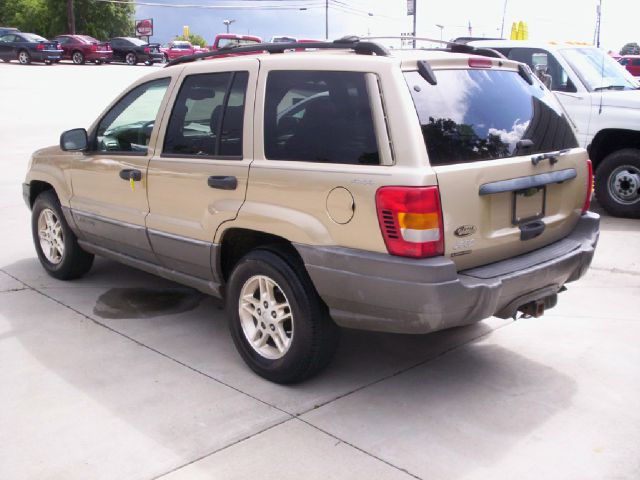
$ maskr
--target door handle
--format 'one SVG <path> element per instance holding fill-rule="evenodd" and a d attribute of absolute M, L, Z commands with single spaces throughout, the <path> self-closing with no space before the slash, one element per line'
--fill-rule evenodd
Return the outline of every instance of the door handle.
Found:
<path fill-rule="evenodd" d="M 209 176 L 207 182 L 208 186 L 212 188 L 220 189 L 225 190 L 236 190 L 238 182 L 236 176 Z"/>
<path fill-rule="evenodd" d="M 119 172 L 119 174 L 120 178 L 127 181 L 141 181 L 142 177 L 142 173 L 140 170 L 134 169 L 124 169 Z"/>

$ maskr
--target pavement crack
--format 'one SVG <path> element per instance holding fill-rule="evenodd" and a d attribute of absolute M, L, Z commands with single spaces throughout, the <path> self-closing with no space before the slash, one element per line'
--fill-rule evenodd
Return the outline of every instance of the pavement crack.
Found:
<path fill-rule="evenodd" d="M 187 467 L 202 460 L 234 446 L 250 439 L 295 419 L 293 418 L 286 418 L 274 424 L 252 433 L 234 441 L 224 446 L 207 453 L 190 461 L 176 467 L 170 470 L 152 478 L 151 480 L 157 480 L 177 471 Z"/>
<path fill-rule="evenodd" d="M 634 276 L 639 276 L 640 278 L 640 272 L 632 270 L 621 269 L 616 267 L 611 268 L 599 267 L 590 266 L 589 270 L 618 274 L 624 274 Z"/>

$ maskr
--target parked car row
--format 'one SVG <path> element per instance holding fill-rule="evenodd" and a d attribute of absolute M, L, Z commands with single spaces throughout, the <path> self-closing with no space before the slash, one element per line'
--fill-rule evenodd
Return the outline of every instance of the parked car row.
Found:
<path fill-rule="evenodd" d="M 36 34 L 20 32 L 18 29 L 10 27 L 0 27 L 0 59 L 6 62 L 16 60 L 25 65 L 33 62 L 56 63 L 62 60 L 72 61 L 75 65 L 89 62 L 97 64 L 119 62 L 135 65 L 139 63 L 150 65 L 154 63 L 167 62 L 188 55 L 236 46 L 262 43 L 262 39 L 256 36 L 225 33 L 216 35 L 213 44 L 208 48 L 195 45 L 187 41 L 175 40 L 164 46 L 156 43 L 149 43 L 141 39 L 132 37 L 115 37 L 105 42 L 100 41 L 88 35 L 76 35 L 66 34 L 57 36 L 50 41 Z M 271 38 L 271 43 L 294 42 L 308 42 L 312 40 L 281 36 Z"/>
<path fill-rule="evenodd" d="M 149 43 L 135 37 L 115 37 L 106 42 L 102 42 L 90 36 L 84 35 L 60 35 L 50 40 L 36 34 L 21 32 L 16 28 L 0 27 L 0 59 L 5 62 L 16 60 L 23 65 L 38 61 L 47 64 L 56 63 L 66 59 L 76 64 L 82 64 L 89 62 L 98 64 L 116 62 L 122 62 L 131 65 L 141 63 L 150 64 L 164 62 L 166 58 L 157 43 Z"/>

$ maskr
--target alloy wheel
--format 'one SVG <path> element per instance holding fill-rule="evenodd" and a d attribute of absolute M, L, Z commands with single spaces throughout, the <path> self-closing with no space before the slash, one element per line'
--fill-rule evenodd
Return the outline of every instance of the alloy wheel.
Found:
<path fill-rule="evenodd" d="M 286 354 L 292 343 L 294 332 L 294 320 L 290 305 L 281 287 L 272 279 L 264 275 L 256 275 L 248 279 L 244 284 L 241 290 L 238 307 L 242 330 L 247 341 L 258 354 L 267 359 L 273 360 L 281 358 Z"/>
<path fill-rule="evenodd" d="M 45 257 L 49 262 L 56 265 L 60 263 L 64 256 L 64 237 L 61 223 L 55 212 L 49 208 L 45 208 L 40 213 L 38 219 L 38 233 L 40 246 Z"/>

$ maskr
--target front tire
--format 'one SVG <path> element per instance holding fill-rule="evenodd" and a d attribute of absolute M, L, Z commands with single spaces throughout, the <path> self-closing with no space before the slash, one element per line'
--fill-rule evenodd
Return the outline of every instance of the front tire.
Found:
<path fill-rule="evenodd" d="M 130 52 L 126 54 L 125 58 L 125 62 L 129 65 L 135 65 L 139 62 L 138 61 L 136 54 L 132 52 Z"/>
<path fill-rule="evenodd" d="M 31 57 L 28 51 L 26 50 L 22 50 L 18 53 L 17 58 L 20 64 L 26 65 L 31 63 Z"/>
<path fill-rule="evenodd" d="M 32 234 L 35 247 L 40 262 L 47 273 L 53 277 L 62 280 L 69 280 L 81 277 L 90 270 L 95 256 L 82 250 L 78 243 L 77 238 L 67 223 L 63 215 L 58 198 L 53 191 L 48 190 L 39 194 L 34 203 L 32 211 Z"/>
<path fill-rule="evenodd" d="M 329 317 L 326 307 L 320 299 L 303 267 L 294 259 L 286 254 L 265 249 L 258 249 L 249 253 L 238 262 L 230 277 L 227 292 L 227 313 L 231 334 L 236 347 L 245 362 L 255 373 L 273 382 L 286 384 L 302 381 L 318 373 L 329 363 L 336 349 L 338 340 L 338 328 Z"/>
<path fill-rule="evenodd" d="M 640 218 L 640 149 L 629 148 L 617 151 L 607 156 L 597 168 L 595 178 L 595 193 L 598 201 L 609 214 L 619 217 Z"/>
<path fill-rule="evenodd" d="M 85 63 L 85 58 L 83 53 L 79 51 L 74 51 L 72 54 L 72 60 L 74 64 L 81 65 Z"/>

